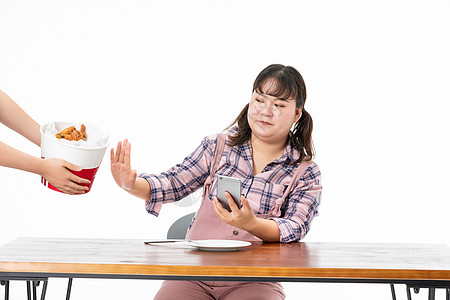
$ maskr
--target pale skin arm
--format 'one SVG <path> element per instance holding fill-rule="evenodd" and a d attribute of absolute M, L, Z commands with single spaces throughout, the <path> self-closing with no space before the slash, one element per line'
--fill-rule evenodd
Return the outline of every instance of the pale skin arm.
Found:
<path fill-rule="evenodd" d="M 150 186 L 146 179 L 137 177 L 137 171 L 131 169 L 130 159 L 131 145 L 126 138 L 123 143 L 119 142 L 115 152 L 113 148 L 111 150 L 111 172 L 114 179 L 117 185 L 132 195 L 148 201 L 150 200 L 150 195 L 151 191 Z"/>
<path fill-rule="evenodd" d="M 58 159 L 42 159 L 25 153 L 11 147 L 1 142 L 0 143 L 0 153 L 3 153 L 0 157 L 0 166 L 8 167 L 17 169 L 41 175 L 49 181 L 50 183 L 61 191 L 70 194 L 85 193 L 83 192 L 89 188 L 76 183 L 89 183 L 90 181 L 77 176 L 70 172 L 68 169 L 78 171 L 80 168 L 66 161 Z"/>
<path fill-rule="evenodd" d="M 223 207 L 215 196 L 214 200 L 214 209 L 218 217 L 223 221 L 231 225 L 242 229 L 267 242 L 280 242 L 280 232 L 277 224 L 274 220 L 257 218 L 245 197 L 241 196 L 242 207 L 239 209 L 232 197 L 227 191 L 225 194 L 229 205 L 232 211 L 230 212 Z"/>
<path fill-rule="evenodd" d="M 7 94 L 0 90 L 0 122 L 16 132 L 20 134 L 35 144 L 40 147 L 41 140 L 40 133 L 40 125 L 36 122 L 11 99 Z"/>
<path fill-rule="evenodd" d="M 73 174 L 68 170 L 80 171 L 79 167 L 61 159 L 43 159 L 29 155 L 0 142 L 0 166 L 8 167 L 38 174 L 44 177 L 54 186 L 62 192 L 70 194 L 84 193 L 88 188 L 77 183 L 90 183 L 90 181 L 82 178 Z M 0 90 L 0 122 L 23 136 L 40 147 L 41 140 L 39 124 L 36 122 L 17 105 L 10 97 Z"/>

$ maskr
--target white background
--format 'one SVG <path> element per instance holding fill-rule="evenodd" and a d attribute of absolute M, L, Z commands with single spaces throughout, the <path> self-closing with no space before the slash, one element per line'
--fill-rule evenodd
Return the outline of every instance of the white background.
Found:
<path fill-rule="evenodd" d="M 323 174 L 323 197 L 320 213 L 304 241 L 439 243 L 450 245 L 449 138 L 450 88 L 449 1 L 401 1 L 397 0 L 365 1 L 181 1 L 100 1 L 0 0 L 0 88 L 10 96 L 40 124 L 60 120 L 93 123 L 111 132 L 111 146 L 128 137 L 132 144 L 132 166 L 139 172 L 158 173 L 179 162 L 196 147 L 204 136 L 220 131 L 229 125 L 249 99 L 254 78 L 267 64 L 280 63 L 296 67 L 305 78 L 308 94 L 306 107 L 315 121 L 313 136 L 317 153 L 316 160 Z M 108 149 L 91 192 L 82 196 L 67 196 L 43 188 L 38 175 L 0 167 L 0 245 L 22 236 L 105 238 L 164 238 L 168 227 L 178 217 L 196 209 L 169 204 L 164 207 L 159 218 L 147 214 L 142 201 L 127 194 L 116 186 L 110 174 Z M 388 285 L 286 283 L 287 299 L 390 299 Z M 124 299 L 132 291 L 134 299 L 151 299 L 161 283 L 141 280 L 115 280 L 76 279 L 71 299 Z M 0 140 L 34 156 L 40 156 L 40 149 L 4 126 L 0 126 Z M 49 300 L 63 298 L 66 280 L 51 279 L 47 294 Z M 24 283 L 14 283 L 11 299 L 23 299 Z M 404 288 L 398 286 L 398 297 L 406 297 Z M 424 290 L 415 299 L 426 298 Z"/>

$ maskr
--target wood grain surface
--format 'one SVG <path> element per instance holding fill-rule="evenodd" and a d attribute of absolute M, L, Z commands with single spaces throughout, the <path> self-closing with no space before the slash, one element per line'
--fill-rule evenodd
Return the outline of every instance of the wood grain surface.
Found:
<path fill-rule="evenodd" d="M 62 274 L 133 275 L 205 276 L 258 277 L 283 278 L 340 278 L 438 280 L 450 280 L 450 248 L 444 245 L 428 244 L 308 243 L 304 242 L 287 244 L 254 242 L 251 246 L 230 252 L 218 252 L 202 251 L 190 246 L 178 243 L 145 245 L 144 240 L 110 239 L 27 238 L 18 238 L 0 248 L 0 275 L 17 272 Z"/>

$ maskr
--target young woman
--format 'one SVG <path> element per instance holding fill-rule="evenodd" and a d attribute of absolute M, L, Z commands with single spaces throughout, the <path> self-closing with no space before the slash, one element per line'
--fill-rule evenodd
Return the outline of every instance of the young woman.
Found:
<path fill-rule="evenodd" d="M 66 161 L 58 159 L 43 159 L 27 154 L 0 142 L 0 166 L 13 168 L 38 174 L 42 176 L 55 187 L 61 191 L 70 194 L 75 194 L 82 193 L 89 188 L 78 183 L 90 183 L 90 181 L 75 175 L 68 169 L 77 171 L 81 168 Z M 41 143 L 40 126 L 6 94 L 0 90 L 0 122 L 23 136 L 35 144 L 40 147 Z"/>
<path fill-rule="evenodd" d="M 147 212 L 157 216 L 163 203 L 180 200 L 199 188 L 204 187 L 203 201 L 200 208 L 193 220 L 187 234 L 187 239 L 223 239 L 258 240 L 287 243 L 301 240 L 309 230 L 311 222 L 317 212 L 321 197 L 321 176 L 319 168 L 312 160 L 314 152 L 311 136 L 313 125 L 311 117 L 304 107 L 306 98 L 306 89 L 302 76 L 294 67 L 278 65 L 269 65 L 257 77 L 254 83 L 251 99 L 225 134 L 218 134 L 206 137 L 198 148 L 181 163 L 163 173 L 154 175 L 144 173 L 139 176 L 130 167 L 130 144 L 127 140 L 119 143 L 115 152 L 111 148 L 111 170 L 116 183 L 128 192 L 145 200 Z M 173 299 L 177 297 L 185 299 L 285 299 L 281 283 L 255 282 L 251 283 L 225 282 L 165 281 L 154 299 Z M 226 194 L 231 213 L 218 202 L 215 175 L 222 175 L 240 178 L 242 186 L 241 209 L 236 205 L 230 195 Z"/>

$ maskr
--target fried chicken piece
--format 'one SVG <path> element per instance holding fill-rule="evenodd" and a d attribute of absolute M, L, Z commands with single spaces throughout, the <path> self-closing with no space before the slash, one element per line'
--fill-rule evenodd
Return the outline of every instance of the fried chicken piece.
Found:
<path fill-rule="evenodd" d="M 76 126 L 71 126 L 62 130 L 62 131 L 56 134 L 56 138 L 61 139 L 65 139 L 71 141 L 78 141 L 81 139 L 86 140 L 86 128 L 84 124 L 82 124 L 80 130 L 76 130 Z"/>

